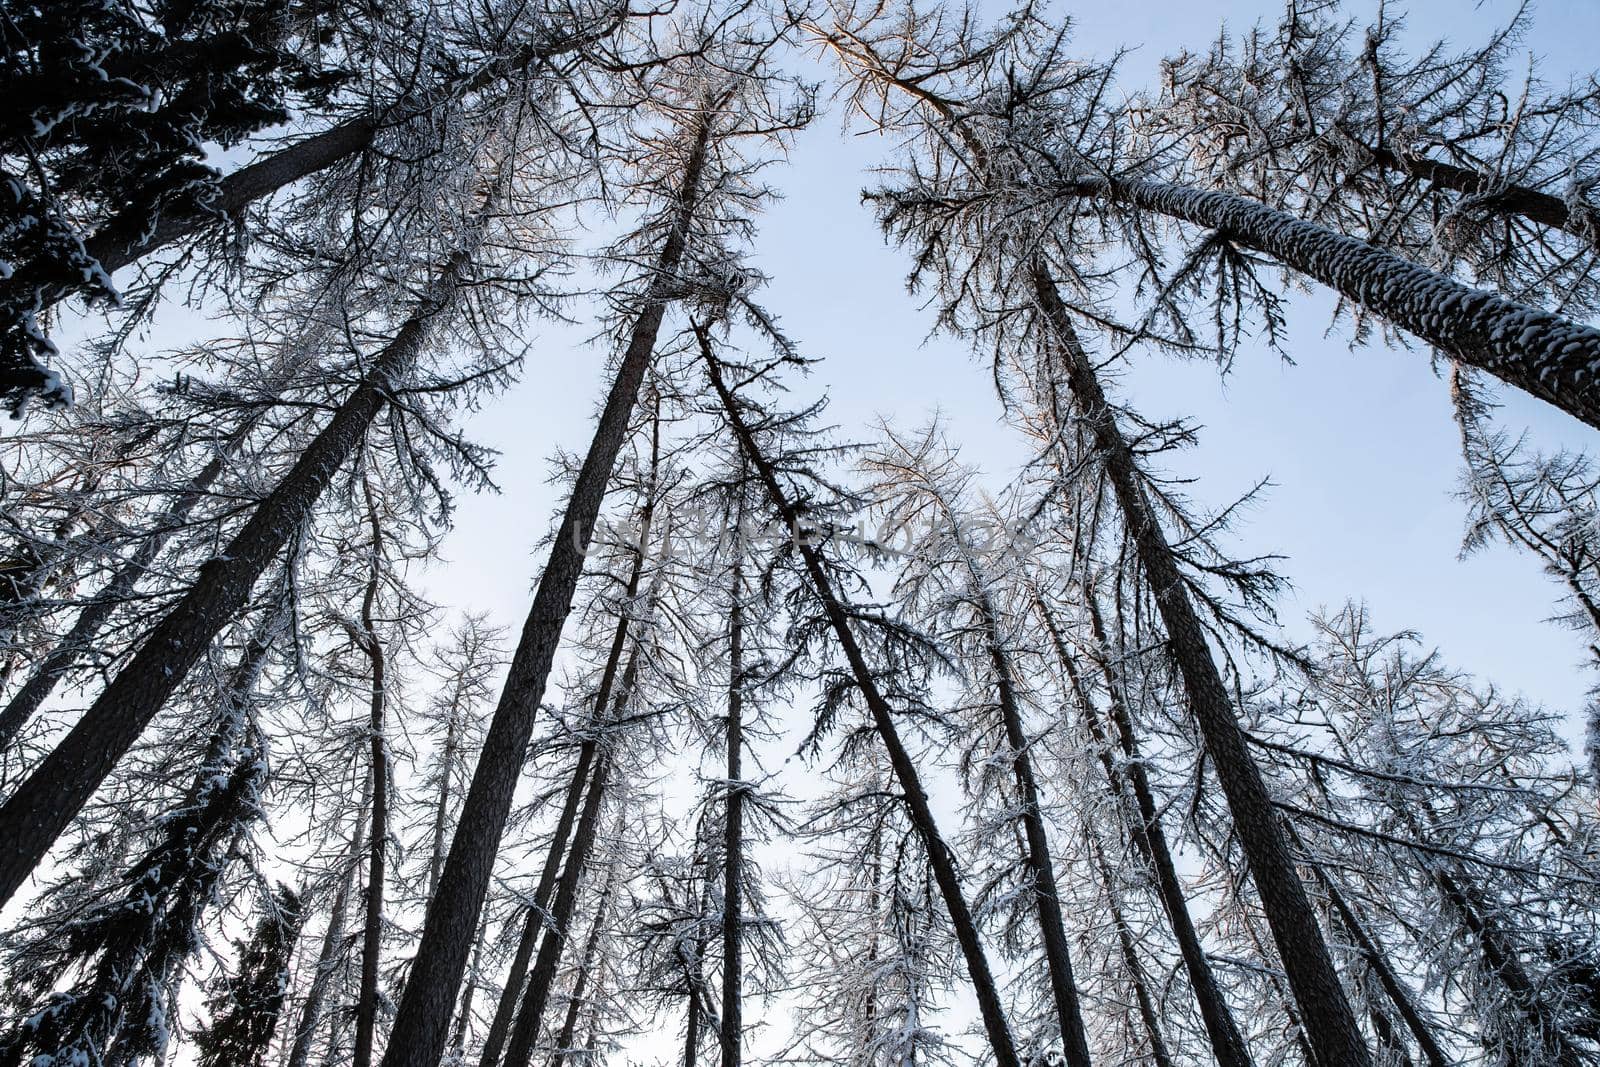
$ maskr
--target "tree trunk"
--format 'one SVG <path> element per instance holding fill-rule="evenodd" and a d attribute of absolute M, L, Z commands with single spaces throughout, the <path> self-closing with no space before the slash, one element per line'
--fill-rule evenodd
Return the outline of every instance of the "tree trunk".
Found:
<path fill-rule="evenodd" d="M 527 910 L 516 953 L 480 1058 L 480 1067 L 496 1067 L 525 987 L 527 969 L 541 930 L 545 927 L 547 912 L 584 794 L 597 749 L 597 739 L 592 731 L 581 744 L 561 813 L 551 839 L 532 903 Z M 597 728 L 602 720 L 602 711 L 608 704 L 627 638 L 630 619 L 624 614 L 619 620 L 603 671 L 592 715 L 592 725 Z M 653 512 L 653 500 L 647 500 L 642 513 L 640 548 L 627 587 L 626 602 L 632 603 L 638 592 L 645 554 L 644 548 Z"/>
<path fill-rule="evenodd" d="M 1173 1067 L 1173 1062 L 1162 1038 L 1160 1016 L 1149 990 L 1148 979 L 1138 953 L 1137 946 L 1117 898 L 1115 881 L 1098 836 L 1092 826 L 1086 826 L 1085 831 L 1106 895 L 1112 923 L 1116 929 L 1120 953 L 1135 995 L 1135 1002 L 1150 1045 L 1151 1061 L 1158 1067 Z"/>
<path fill-rule="evenodd" d="M 471 1025 L 473 1008 L 481 972 L 481 956 L 487 936 L 487 927 L 481 929 L 474 943 L 455 1031 L 450 1043 L 449 1062 L 458 1066 L 465 1063 L 465 1048 Z"/>
<path fill-rule="evenodd" d="M 532 903 L 528 907 L 515 955 L 481 1054 L 479 1067 L 496 1067 L 524 990 L 527 971 L 540 932 L 544 927 L 559 871 L 582 800 L 597 748 L 597 737 L 593 729 L 582 740 L 561 813 L 554 829 Z M 659 422 L 652 422 L 651 486 L 639 505 L 639 530 L 634 561 L 625 587 L 624 596 L 590 716 L 591 726 L 597 728 L 604 718 L 623 658 L 632 619 L 629 613 L 638 598 L 654 519 L 656 474 L 659 457 Z"/>
<path fill-rule="evenodd" d="M 697 993 L 692 989 L 686 994 L 686 1009 L 685 1042 L 682 1063 L 684 1067 L 696 1067 L 700 1028 L 700 1002 Z"/>
<path fill-rule="evenodd" d="M 1191 916 L 1181 881 L 1160 821 L 1159 809 L 1119 686 L 1103 657 L 1096 662 L 1106 679 L 1112 723 L 1116 726 L 1123 759 L 1120 768 L 1113 758 L 1110 741 L 1052 612 L 1041 597 L 1034 602 L 1044 621 L 1055 652 L 1082 711 L 1112 793 L 1123 797 L 1131 786 L 1136 811 L 1132 838 L 1155 877 L 1157 892 L 1178 946 L 1218 1067 L 1253 1067 L 1252 1059 L 1219 986 Z M 1084 597 L 1103 656 L 1105 633 L 1091 592 Z"/>
<path fill-rule="evenodd" d="M 541 1026 L 543 1013 L 547 1005 L 567 933 L 571 923 L 584 872 L 596 835 L 602 803 L 609 784 L 613 761 L 610 751 L 602 750 L 599 755 L 584 807 L 557 891 L 549 927 L 540 943 L 538 956 L 506 1052 L 505 1067 L 528 1067 Z M 624 692 L 619 701 L 625 700 L 631 677 L 624 679 Z M 630 664 L 629 676 L 633 674 L 634 664 Z"/>
<path fill-rule="evenodd" d="M 656 262 L 656 270 L 574 487 L 515 653 L 500 700 L 490 724 L 436 896 L 431 901 L 418 950 L 397 1014 L 383 1067 L 434 1067 L 443 1051 L 447 1016 L 455 1000 L 472 934 L 475 929 L 543 693 L 583 566 L 595 522 L 663 321 L 669 289 L 683 256 L 707 154 L 711 117 L 705 115 L 699 124 L 684 177 L 673 227 Z"/>
<path fill-rule="evenodd" d="M 1001 643 L 997 620 L 981 577 L 974 572 L 978 584 L 974 592 L 982 606 L 995 679 L 997 701 L 1000 709 L 1018 791 L 1027 846 L 1024 859 L 1032 884 L 1038 922 L 1060 1030 L 1064 1057 L 1068 1067 L 1092 1067 L 1079 996 L 1076 989 L 1052 855 L 1026 736 L 1016 695 L 1011 662 Z"/>
<path fill-rule="evenodd" d="M 449 807 L 451 795 L 451 776 L 458 749 L 458 720 L 459 708 L 452 702 L 441 754 L 441 772 L 433 822 L 427 891 L 426 896 L 430 900 L 437 890 L 445 855 L 445 843 L 449 828 Z"/>
<path fill-rule="evenodd" d="M 349 849 L 350 861 L 331 905 L 329 923 L 324 936 L 310 986 L 303 1004 L 286 1067 L 307 1067 L 317 1028 L 320 1023 L 328 989 L 344 950 L 348 904 L 354 881 L 356 868 L 365 850 L 365 837 L 371 799 L 371 778 L 364 775 L 363 799 L 358 809 Z"/>
<path fill-rule="evenodd" d="M 578 963 L 575 984 L 569 996 L 566 1015 L 557 1042 L 556 1050 L 552 1057 L 552 1067 L 561 1067 L 572 1048 L 577 1024 L 583 1005 L 600 940 L 604 930 L 606 916 L 615 879 L 615 867 L 609 869 L 600 894 L 593 921 Z"/>
<path fill-rule="evenodd" d="M 385 732 L 386 689 L 386 656 L 373 619 L 379 585 L 381 544 L 376 511 L 371 506 L 370 487 L 368 491 L 369 515 L 374 534 L 372 572 L 362 602 L 363 645 L 371 666 L 369 739 L 372 780 L 371 822 L 361 977 L 357 1003 L 355 1044 L 352 1062 L 355 1067 L 371 1067 L 376 1027 L 382 942 L 388 825 L 389 764 Z"/>
<path fill-rule="evenodd" d="M 849 617 L 834 591 L 816 551 L 803 537 L 794 540 L 817 598 L 845 656 L 891 762 L 914 824 L 920 835 L 953 926 L 978 1002 L 986 1033 L 998 1067 L 1021 1067 L 976 924 L 963 893 L 954 855 L 941 836 L 914 761 L 900 739 L 889 704 L 883 696 L 850 627 Z M 770 463 L 758 448 L 721 375 L 707 338 L 701 333 L 700 342 L 709 379 L 719 397 L 726 418 L 746 461 L 757 471 L 772 506 L 788 529 L 802 530 L 801 516 L 786 496 Z"/>
<path fill-rule="evenodd" d="M 9 901 L 97 788 L 143 732 L 216 635 L 246 603 L 257 579 L 310 513 L 320 495 L 363 438 L 369 425 L 386 403 L 388 389 L 418 357 L 433 320 L 455 301 L 468 256 L 458 252 L 443 269 L 431 293 L 372 362 L 366 375 L 294 465 L 220 554 L 202 565 L 191 588 L 151 632 L 140 649 L 65 737 L 0 808 L 0 906 Z"/>
<path fill-rule="evenodd" d="M 1152 181 L 1083 176 L 1071 180 L 1062 191 L 1068 195 L 1123 204 L 1206 227 L 1239 244 L 1275 258 L 1433 346 L 1542 399 L 1600 429 L 1600 330 L 1465 284 L 1382 249 L 1239 196 Z"/>
<path fill-rule="evenodd" d="M 524 990 L 528 966 L 546 920 L 546 914 L 569 838 L 582 801 L 595 751 L 593 739 L 586 739 L 581 746 L 562 811 L 552 837 L 532 904 L 527 909 L 516 952 L 480 1057 L 480 1067 L 496 1067 Z"/>
<path fill-rule="evenodd" d="M 1429 1067 L 1450 1067 L 1451 1062 L 1437 1042 L 1430 1026 L 1422 1016 L 1410 994 L 1389 962 L 1387 955 L 1368 932 L 1338 886 L 1319 863 L 1309 858 L 1310 854 L 1291 822 L 1289 832 L 1327 896 L 1344 928 L 1364 957 L 1380 985 L 1411 1033 Z"/>
<path fill-rule="evenodd" d="M 1049 270 L 1036 262 L 1031 272 L 1038 305 L 1058 343 L 1056 347 L 1078 409 L 1088 424 L 1166 631 L 1166 640 L 1223 791 L 1311 1043 L 1328 1062 L 1346 1067 L 1367 1067 L 1371 1060 L 1294 864 L 1260 772 L 1248 751 L 1226 687 L 1172 551 L 1140 485 L 1134 457 L 1113 416 L 1093 366 L 1078 340 Z"/>
<path fill-rule="evenodd" d="M 725 823 L 723 904 L 723 968 L 721 1036 L 722 1067 L 739 1067 L 742 1051 L 742 901 L 743 810 L 744 784 L 742 779 L 743 713 L 743 599 L 741 560 L 736 556 L 733 567 L 729 628 L 729 684 L 726 735 L 726 763 L 727 791 Z M 742 521 L 734 529 L 742 531 Z"/>

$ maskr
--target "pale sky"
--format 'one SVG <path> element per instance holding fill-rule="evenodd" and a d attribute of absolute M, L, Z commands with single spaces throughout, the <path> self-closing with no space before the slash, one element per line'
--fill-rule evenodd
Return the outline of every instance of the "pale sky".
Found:
<path fill-rule="evenodd" d="M 1416 629 L 1453 664 L 1569 716 L 1573 738 L 1590 678 L 1579 667 L 1584 651 L 1579 636 L 1548 623 L 1558 592 L 1529 558 L 1499 547 L 1459 560 L 1464 508 L 1452 495 L 1461 467 L 1445 381 L 1432 372 L 1425 350 L 1350 349 L 1341 332 L 1327 333 L 1332 303 L 1321 293 L 1292 301 L 1287 346 L 1296 363 L 1287 366 L 1263 345 L 1242 346 L 1226 379 L 1210 364 L 1136 355 L 1122 394 L 1150 418 L 1186 415 L 1202 425 L 1199 448 L 1178 459 L 1196 500 L 1220 507 L 1266 475 L 1275 483 L 1235 535 L 1241 556 L 1276 552 L 1295 588 L 1281 605 L 1285 628 L 1304 637 L 1307 612 L 1364 598 L 1381 630 Z M 885 245 L 859 194 L 888 147 L 875 136 L 842 136 L 839 117 L 825 115 L 799 138 L 789 167 L 766 172 L 786 196 L 761 220 L 756 262 L 773 279 L 762 297 L 809 357 L 822 359 L 808 385 L 831 396 L 830 414 L 845 437 L 862 437 L 879 414 L 909 427 L 940 411 L 966 460 L 988 468 L 998 488 L 1017 453 L 1013 433 L 1000 424 L 987 370 L 959 343 L 943 337 L 924 344 L 932 319 L 904 289 L 905 256 Z M 587 331 L 549 329 L 535 346 L 522 382 L 471 422 L 474 434 L 504 450 L 500 496 L 464 498 L 445 552 L 452 562 L 429 583 L 438 597 L 491 610 L 506 625 L 519 626 L 528 598 L 539 560 L 531 551 L 558 503 L 544 479 L 551 447 L 584 448 L 601 389 L 599 353 L 579 346 Z M 1071 5 L 1081 52 L 1104 56 L 1120 45 L 1138 46 L 1124 68 L 1127 86 L 1146 84 L 1161 56 L 1211 41 L 1224 19 L 1237 30 L 1282 10 L 1275 0 L 1205 4 L 1130 1 Z M 1525 45 L 1543 79 L 1560 82 L 1592 68 L 1600 27 L 1600 1 L 1543 0 Z M 1516 8 L 1510 1 L 1419 0 L 1409 5 L 1411 34 L 1473 43 Z M 1539 402 L 1506 393 L 1505 425 L 1532 428 L 1540 445 L 1594 448 L 1594 431 Z"/>

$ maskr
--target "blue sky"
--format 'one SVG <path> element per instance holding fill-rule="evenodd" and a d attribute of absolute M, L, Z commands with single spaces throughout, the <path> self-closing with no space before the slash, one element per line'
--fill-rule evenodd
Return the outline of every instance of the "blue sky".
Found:
<path fill-rule="evenodd" d="M 1226 378 L 1212 364 L 1139 356 L 1122 380 L 1123 395 L 1149 417 L 1188 416 L 1203 426 L 1198 449 L 1175 460 L 1172 471 L 1197 479 L 1189 492 L 1201 504 L 1224 505 L 1264 476 L 1275 483 L 1235 535 L 1240 554 L 1278 553 L 1295 588 L 1281 603 L 1286 629 L 1303 637 L 1307 612 L 1365 599 L 1382 630 L 1416 629 L 1452 663 L 1567 716 L 1573 738 L 1589 679 L 1580 668 L 1584 648 L 1577 635 L 1547 623 L 1557 593 L 1531 560 L 1499 547 L 1459 560 L 1464 508 L 1453 496 L 1461 464 L 1446 386 L 1422 350 L 1350 349 L 1341 332 L 1328 333 L 1332 301 L 1315 294 L 1294 299 L 1287 345 L 1292 367 L 1260 345 L 1245 344 Z M 808 385 L 831 396 L 830 414 L 845 437 L 860 436 L 880 414 L 909 426 L 940 412 L 967 460 L 991 470 L 997 487 L 1016 455 L 1016 439 L 1000 424 L 986 369 L 949 338 L 928 339 L 932 316 L 904 289 L 905 259 L 884 244 L 859 195 L 889 147 L 880 138 L 843 134 L 838 114 L 829 114 L 800 137 L 788 167 L 767 172 L 785 196 L 761 221 L 756 263 L 773 278 L 763 297 L 807 355 L 822 360 Z M 488 609 L 506 625 L 519 626 L 539 559 L 534 546 L 558 502 L 544 480 L 552 447 L 583 448 L 601 387 L 599 353 L 583 345 L 587 330 L 550 330 L 535 344 L 523 382 L 473 421 L 474 433 L 507 453 L 499 471 L 502 495 L 462 499 L 458 525 L 429 584 L 441 600 Z M 1120 45 L 1137 46 L 1124 69 L 1127 86 L 1146 84 L 1162 55 L 1210 42 L 1225 19 L 1236 30 L 1282 11 L 1273 0 L 1210 4 L 1134 2 L 1071 6 L 1081 52 L 1104 56 Z M 1544 79 L 1559 82 L 1593 67 L 1592 43 L 1600 38 L 1600 2 L 1544 0 L 1524 46 Z M 1515 10 L 1511 1 L 1430 0 L 1409 5 L 1411 33 L 1419 39 L 1443 35 L 1469 45 Z M 1535 401 L 1507 394 L 1502 417 L 1546 446 L 1593 447 L 1593 431 Z"/>

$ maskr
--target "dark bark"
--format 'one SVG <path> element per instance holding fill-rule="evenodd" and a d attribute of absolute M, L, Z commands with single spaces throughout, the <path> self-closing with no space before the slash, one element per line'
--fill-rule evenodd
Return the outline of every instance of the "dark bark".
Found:
<path fill-rule="evenodd" d="M 1378 146 L 1360 145 L 1375 164 L 1383 169 L 1399 171 L 1437 187 L 1471 197 L 1475 209 L 1505 215 L 1519 216 L 1542 226 L 1567 231 L 1592 244 L 1600 243 L 1600 234 L 1575 226 L 1567 202 L 1560 197 L 1515 183 L 1504 183 L 1474 170 L 1449 163 Z"/>
<path fill-rule="evenodd" d="M 600 893 L 593 920 L 578 961 L 574 985 L 568 996 L 567 1010 L 552 1059 L 552 1067 L 559 1067 L 572 1048 L 578 1021 L 584 1005 L 600 941 L 603 934 L 613 886 L 615 871 L 607 870 L 607 876 Z"/>
<path fill-rule="evenodd" d="M 691 989 L 686 995 L 686 1008 L 685 1041 L 682 1063 L 684 1067 L 696 1067 L 700 1032 L 700 1001 L 695 991 Z"/>
<path fill-rule="evenodd" d="M 372 525 L 374 562 L 362 603 L 362 645 L 370 663 L 369 737 L 372 797 L 361 977 L 356 1009 L 356 1035 L 352 1062 L 355 1067 L 371 1067 L 377 1018 L 387 856 L 389 763 L 385 731 L 386 691 L 386 655 L 373 618 L 380 578 L 378 559 L 381 549 L 378 519 L 368 487 L 369 519 Z"/>
<path fill-rule="evenodd" d="M 1120 768 L 1112 756 L 1111 742 L 1077 670 L 1076 663 L 1048 606 L 1040 599 L 1035 601 L 1094 741 L 1102 767 L 1113 792 L 1123 796 L 1131 789 L 1135 806 L 1133 840 L 1155 877 L 1157 893 L 1178 946 L 1218 1067 L 1253 1067 L 1252 1059 L 1219 986 L 1195 926 L 1161 822 L 1154 794 L 1119 687 L 1102 659 L 1097 665 L 1106 676 L 1112 722 L 1116 725 L 1123 758 Z M 1098 610 L 1086 596 L 1098 641 L 1104 641 Z"/>
<path fill-rule="evenodd" d="M 1261 773 L 1249 753 L 1228 692 L 1174 554 L 1145 495 L 1130 446 L 1120 432 L 1093 365 L 1080 343 L 1048 268 L 1037 262 L 1031 271 L 1039 309 L 1056 340 L 1061 366 L 1078 410 L 1089 427 L 1166 632 L 1168 647 L 1222 789 L 1311 1043 L 1329 1064 L 1365 1067 L 1372 1061 L 1336 972 L 1306 892 L 1298 874 Z"/>
<path fill-rule="evenodd" d="M 723 917 L 723 972 L 721 1029 L 722 1067 L 739 1067 L 742 1051 L 742 918 L 743 810 L 744 786 L 742 775 L 743 721 L 743 596 L 741 563 L 736 557 L 733 569 L 729 627 L 729 684 L 726 735 L 726 766 L 727 788 L 724 851 Z M 742 521 L 735 529 L 742 529 Z"/>
<path fill-rule="evenodd" d="M 485 928 L 475 940 L 461 1003 L 457 1016 L 455 1031 L 450 1043 L 452 1062 L 458 1064 L 465 1063 L 464 1053 L 472 1018 L 473 1008 L 479 981 L 481 957 L 487 933 Z"/>
<path fill-rule="evenodd" d="M 909 812 L 922 840 L 961 950 L 977 999 L 989 1043 L 998 1067 L 1021 1067 L 1001 1002 L 971 911 L 965 899 L 954 854 L 942 838 L 913 758 L 899 737 L 892 710 L 881 691 L 850 626 L 849 617 L 834 590 L 815 548 L 803 537 L 795 540 L 814 593 L 847 661 L 893 767 Z M 755 469 L 775 511 L 788 530 L 804 529 L 802 517 L 787 497 L 768 459 L 761 453 L 721 375 L 707 336 L 699 336 L 707 373 L 745 460 Z"/>
<path fill-rule="evenodd" d="M 1389 962 L 1387 955 L 1372 937 L 1338 886 L 1318 862 L 1311 859 L 1298 833 L 1290 823 L 1290 832 L 1332 905 L 1341 925 L 1349 935 L 1366 960 L 1369 967 L 1410 1032 L 1429 1067 L 1450 1067 L 1451 1062 L 1435 1038 L 1431 1027 L 1422 1016 L 1409 992 Z"/>
<path fill-rule="evenodd" d="M 572 827 L 577 817 L 595 752 L 595 742 L 587 739 L 581 747 L 578 760 L 574 767 L 563 809 L 552 837 L 533 901 L 527 909 L 515 954 L 480 1059 L 480 1067 L 494 1067 L 498 1062 L 524 990 L 528 967 L 546 920 L 546 915 L 562 859 L 566 854 Z"/>
<path fill-rule="evenodd" d="M 337 471 L 351 455 L 386 402 L 388 389 L 418 357 L 433 319 L 456 299 L 467 257 L 459 252 L 441 273 L 434 290 L 372 362 L 367 373 L 288 472 L 219 555 L 200 566 L 192 587 L 153 629 L 137 653 L 0 810 L 0 906 L 9 901 L 85 803 L 147 727 L 219 631 L 244 607 L 258 578 L 304 521 Z"/>
<path fill-rule="evenodd" d="M 1091 1058 L 1065 930 L 1053 858 L 1041 807 L 1040 796 L 1016 690 L 1013 666 L 1000 634 L 997 611 L 990 597 L 988 580 L 973 560 L 968 546 L 962 545 L 972 585 L 971 594 L 980 612 L 993 672 L 996 701 L 1009 748 L 1027 846 L 1023 859 L 1032 883 L 1037 919 L 1060 1030 L 1064 1058 L 1069 1067 L 1091 1067 Z"/>
<path fill-rule="evenodd" d="M 646 295 L 558 531 L 481 752 L 438 891 L 429 908 L 420 945 L 397 1014 L 383 1067 L 434 1067 L 444 1049 L 446 1020 L 455 998 L 545 686 L 578 583 L 595 522 L 646 370 L 651 365 L 671 283 L 683 256 L 706 158 L 711 119 L 705 116 L 698 127 L 680 191 L 678 213 L 656 263 L 655 278 Z"/>
<path fill-rule="evenodd" d="M 1150 181 L 1081 177 L 1070 182 L 1065 191 L 1074 196 L 1123 204 L 1210 228 L 1229 240 L 1272 257 L 1452 356 L 1550 403 L 1594 427 L 1600 428 L 1600 329 L 1466 285 L 1388 251 L 1229 193 L 1200 190 Z"/>
<path fill-rule="evenodd" d="M 1504 988 L 1512 1011 L 1521 1016 L 1524 1025 L 1537 1036 L 1544 1054 L 1558 1067 L 1582 1067 L 1593 1062 L 1575 1046 L 1557 1011 L 1547 1005 L 1538 983 L 1524 968 L 1514 946 L 1509 943 L 1493 920 L 1480 906 L 1470 880 L 1459 874 L 1437 869 L 1432 875 L 1450 911 L 1454 912 L 1481 955 L 1483 969 Z"/>

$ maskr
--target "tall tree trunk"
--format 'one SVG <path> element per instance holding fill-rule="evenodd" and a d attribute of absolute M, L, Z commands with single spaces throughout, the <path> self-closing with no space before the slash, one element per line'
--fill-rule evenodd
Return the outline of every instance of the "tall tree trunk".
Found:
<path fill-rule="evenodd" d="M 574 911 L 583 876 L 597 832 L 603 800 L 609 784 L 613 761 L 611 751 L 603 749 L 599 754 L 582 813 L 558 888 L 549 926 L 540 943 L 538 955 L 505 1055 L 504 1067 L 528 1067 L 540 1029 Z M 624 681 L 624 700 L 630 677 Z"/>
<path fill-rule="evenodd" d="M 1160 1016 L 1149 990 L 1149 982 L 1132 933 L 1119 902 L 1115 880 L 1098 835 L 1091 825 L 1084 830 L 1105 892 L 1111 920 L 1117 932 L 1118 946 L 1129 981 L 1135 993 L 1135 1002 L 1149 1043 L 1151 1060 L 1157 1067 L 1173 1067 L 1173 1062 L 1162 1037 Z"/>
<path fill-rule="evenodd" d="M 355 1046 L 352 1062 L 355 1067 L 371 1067 L 377 1019 L 387 856 L 389 763 L 386 736 L 386 661 L 384 648 L 373 617 L 379 588 L 382 550 L 380 528 L 369 485 L 364 480 L 373 539 L 371 573 L 362 602 L 362 646 L 370 662 L 369 737 L 372 784 L 371 820 L 361 974 L 356 1014 Z"/>
<path fill-rule="evenodd" d="M 547 915 L 556 883 L 589 778 L 597 747 L 597 736 L 593 728 L 582 741 L 561 812 L 551 838 L 532 902 L 527 908 L 518 945 L 480 1057 L 479 1067 L 496 1067 L 525 988 L 527 970 Z M 591 727 L 596 729 L 604 718 L 627 645 L 633 610 L 639 594 L 654 520 L 656 480 L 660 453 L 659 420 L 652 421 L 650 485 L 638 508 L 639 530 L 636 551 L 590 716 Z"/>
<path fill-rule="evenodd" d="M 353 891 L 356 869 L 365 851 L 365 838 L 371 800 L 371 776 L 364 776 L 362 800 L 358 808 L 349 848 L 349 861 L 330 907 L 330 915 L 313 974 L 300 1015 L 286 1067 L 307 1067 L 329 988 L 345 949 L 345 933 L 350 895 Z"/>
<path fill-rule="evenodd" d="M 1451 1062 L 1435 1038 L 1432 1028 L 1422 1016 L 1411 995 L 1389 961 L 1387 955 L 1371 935 L 1338 886 L 1320 863 L 1314 860 L 1293 824 L 1288 823 L 1289 834 L 1332 905 L 1340 923 L 1364 957 L 1383 990 L 1410 1032 L 1429 1067 L 1450 1067 Z"/>
<path fill-rule="evenodd" d="M 457 1014 L 457 1023 L 450 1044 L 449 1062 L 457 1066 L 465 1064 L 465 1048 L 471 1025 L 473 1008 L 480 979 L 482 951 L 487 937 L 487 927 L 482 927 L 475 941 L 469 964 L 460 1007 Z"/>
<path fill-rule="evenodd" d="M 441 875 L 446 851 L 445 843 L 449 830 L 449 808 L 451 796 L 452 770 L 458 751 L 458 721 L 459 709 L 453 701 L 451 706 L 441 753 L 441 772 L 433 822 L 428 873 L 427 898 L 431 899 L 437 890 L 438 882 Z"/>
<path fill-rule="evenodd" d="M 578 1022 L 584 1003 L 594 965 L 594 961 L 603 932 L 615 879 L 615 867 L 608 870 L 600 893 L 593 920 L 577 964 L 575 984 L 568 998 L 567 1010 L 551 1062 L 552 1067 L 561 1067 L 572 1048 Z"/>
<path fill-rule="evenodd" d="M 430 904 L 417 954 L 396 1017 L 383 1067 L 434 1067 L 444 1048 L 445 1022 L 458 990 L 471 936 L 476 926 L 537 713 L 583 567 L 584 558 L 641 383 L 651 362 L 669 295 L 685 249 L 707 155 L 711 116 L 701 117 L 682 182 L 673 226 L 657 259 L 655 271 L 569 501 L 515 653 L 465 801 L 437 894 Z"/>
<path fill-rule="evenodd" d="M 1378 247 L 1235 195 L 1153 181 L 1082 175 L 1068 181 L 1061 191 L 1065 195 L 1118 203 L 1203 226 L 1236 243 L 1272 257 L 1445 352 L 1558 407 L 1592 426 L 1600 427 L 1600 330 L 1465 284 Z"/>
<path fill-rule="evenodd" d="M 850 626 L 849 616 L 835 593 L 816 550 L 803 537 L 794 539 L 814 591 L 857 683 L 894 770 L 914 825 L 918 830 L 960 946 L 975 991 L 988 1040 L 998 1067 L 1020 1067 L 1020 1062 L 978 931 L 962 888 L 954 854 L 942 838 L 913 758 L 899 737 L 892 710 L 881 691 Z M 788 529 L 803 530 L 802 517 L 783 491 L 771 464 L 760 451 L 722 377 L 707 336 L 699 334 L 706 372 L 745 460 L 756 470 L 774 510 Z"/>
<path fill-rule="evenodd" d="M 700 1000 L 695 990 L 691 988 L 686 995 L 686 1007 L 685 1042 L 682 1060 L 683 1067 L 696 1067 L 700 1034 Z"/>
<path fill-rule="evenodd" d="M 319 497 L 364 436 L 373 419 L 386 403 L 389 389 L 419 356 L 433 321 L 456 301 L 468 256 L 463 252 L 451 257 L 429 294 L 372 362 L 366 374 L 289 471 L 220 554 L 201 565 L 192 587 L 154 628 L 136 654 L 0 810 L 0 907 L 10 900 L 93 793 L 140 736 L 220 630 L 244 607 L 258 578 L 308 516 Z"/>
<path fill-rule="evenodd" d="M 567 851 L 569 838 L 583 798 L 596 748 L 591 738 L 584 741 L 572 774 L 564 805 L 551 839 L 533 901 L 527 908 L 516 951 L 479 1061 L 480 1067 L 496 1067 L 525 988 L 527 971 L 540 931 L 544 928 L 548 909 L 562 860 Z"/>
<path fill-rule="evenodd" d="M 1106 680 L 1112 724 L 1116 727 L 1122 761 L 1113 760 L 1111 743 L 1052 611 L 1040 596 L 1034 603 L 1044 622 L 1054 651 L 1081 708 L 1111 791 L 1121 797 L 1131 790 L 1135 806 L 1133 840 L 1155 877 L 1157 892 L 1182 957 L 1186 973 L 1204 1023 L 1213 1054 L 1220 1067 L 1253 1067 L 1252 1059 L 1218 983 L 1195 926 L 1159 816 L 1159 811 L 1118 680 L 1111 674 L 1105 656 L 1105 633 L 1092 592 L 1085 595 L 1098 648 L 1096 665 Z"/>
<path fill-rule="evenodd" d="M 166 544 L 188 518 L 223 471 L 243 441 L 248 424 L 229 436 L 217 453 L 197 473 L 158 518 L 155 525 L 131 555 L 81 609 L 71 628 L 36 665 L 32 674 L 0 712 L 0 751 L 7 749 L 53 691 L 59 681 L 93 645 L 94 639 L 119 606 L 124 603 Z"/>
<path fill-rule="evenodd" d="M 1093 365 L 1076 335 L 1052 276 L 1041 261 L 1032 266 L 1032 280 L 1038 305 L 1057 342 L 1056 349 L 1077 407 L 1089 427 L 1166 631 L 1166 640 L 1223 791 L 1311 1043 L 1330 1064 L 1366 1067 L 1372 1062 L 1295 866 L 1261 774 L 1248 751 L 1227 690 L 1173 552 L 1144 493 L 1130 447 L 1117 426 Z"/>
<path fill-rule="evenodd" d="M 996 693 L 1022 809 L 1022 818 L 1027 846 L 1024 859 L 1032 884 L 1036 911 L 1061 1037 L 1067 1067 L 1091 1067 L 1091 1058 L 1078 993 L 1076 988 L 1053 859 L 1029 749 L 1030 743 L 1023 725 L 1011 660 L 1002 643 L 997 617 L 984 576 L 973 567 L 974 596 L 981 607 L 995 681 Z"/>
<path fill-rule="evenodd" d="M 724 851 L 723 918 L 722 928 L 723 966 L 721 1037 L 722 1067 L 739 1067 L 742 1053 L 742 929 L 743 801 L 745 788 L 742 776 L 743 720 L 743 590 L 741 560 L 736 555 L 732 569 L 729 626 L 729 683 L 726 734 L 726 766 L 727 788 Z M 743 529 L 742 509 L 736 531 Z"/>

